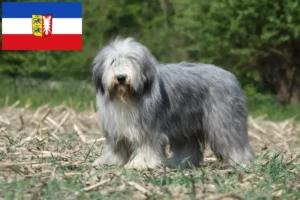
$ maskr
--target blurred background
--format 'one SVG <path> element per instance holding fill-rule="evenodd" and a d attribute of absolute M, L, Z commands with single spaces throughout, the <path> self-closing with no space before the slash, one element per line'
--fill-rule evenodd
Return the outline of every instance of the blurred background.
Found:
<path fill-rule="evenodd" d="M 99 48 L 117 36 L 125 37 L 130 36 L 135 38 L 149 48 L 154 56 L 161 62 L 178 62 L 183 61 L 212 63 L 233 72 L 238 78 L 248 98 L 249 111 L 252 116 L 266 115 L 273 120 L 281 120 L 286 118 L 295 117 L 299 122 L 300 106 L 300 0 L 295 0 L 153 0 L 83 0 L 83 51 L 0 51 L 0 107 L 15 104 L 16 107 L 30 106 L 34 108 L 44 104 L 56 105 L 65 104 L 79 110 L 87 109 L 94 103 L 95 93 L 91 80 L 91 63 Z"/>

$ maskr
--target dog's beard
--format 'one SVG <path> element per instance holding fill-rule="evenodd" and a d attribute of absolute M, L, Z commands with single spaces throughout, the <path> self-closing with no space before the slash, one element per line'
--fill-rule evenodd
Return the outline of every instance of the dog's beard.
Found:
<path fill-rule="evenodd" d="M 126 103 L 129 99 L 131 95 L 131 90 L 129 85 L 117 85 L 116 88 L 116 95 L 122 102 Z"/>
<path fill-rule="evenodd" d="M 111 97 L 113 98 L 117 98 L 119 99 L 124 103 L 128 102 L 133 95 L 134 93 L 134 91 L 131 85 L 127 83 L 125 84 L 114 84 L 114 85 L 111 92 Z"/>

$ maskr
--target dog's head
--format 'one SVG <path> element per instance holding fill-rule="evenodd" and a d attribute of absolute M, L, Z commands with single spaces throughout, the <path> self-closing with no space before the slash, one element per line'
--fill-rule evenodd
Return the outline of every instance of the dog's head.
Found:
<path fill-rule="evenodd" d="M 126 39 L 117 39 L 100 49 L 93 63 L 93 79 L 97 92 L 100 93 L 110 99 L 119 98 L 123 101 L 130 99 L 130 97 L 139 95 L 149 89 L 156 73 L 156 68 L 157 62 L 148 49 L 143 45 L 137 42 L 132 38 L 128 38 Z"/>

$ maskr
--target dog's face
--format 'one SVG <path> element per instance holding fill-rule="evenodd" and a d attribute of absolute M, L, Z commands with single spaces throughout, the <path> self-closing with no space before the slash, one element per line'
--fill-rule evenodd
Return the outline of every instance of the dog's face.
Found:
<path fill-rule="evenodd" d="M 111 63 L 111 64 L 106 66 L 104 70 L 103 77 L 103 85 L 104 85 L 107 92 L 109 92 L 111 97 L 116 97 L 120 99 L 125 102 L 126 101 L 135 93 L 138 91 L 139 86 L 140 82 L 139 71 L 140 67 L 139 67 L 131 60 L 124 56 L 125 57 L 114 58 Z"/>
<path fill-rule="evenodd" d="M 147 49 L 142 45 L 136 42 L 133 39 L 129 38 L 124 40 L 117 40 L 102 48 L 96 57 L 93 64 L 93 78 L 97 91 L 100 92 L 110 100 L 117 98 L 124 102 L 128 101 L 132 97 L 142 93 L 152 82 L 156 72 L 156 61 Z"/>

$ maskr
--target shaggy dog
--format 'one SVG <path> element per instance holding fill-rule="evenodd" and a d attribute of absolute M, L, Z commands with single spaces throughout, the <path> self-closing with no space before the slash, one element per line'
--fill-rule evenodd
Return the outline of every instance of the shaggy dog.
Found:
<path fill-rule="evenodd" d="M 94 161 L 94 165 L 123 165 L 127 168 L 135 168 L 140 169 L 157 167 L 163 163 L 166 156 L 165 148 L 168 143 L 173 154 L 171 163 L 184 167 L 197 166 L 203 162 L 203 151 L 207 143 L 218 158 L 231 164 L 249 165 L 252 161 L 252 151 L 248 141 L 247 126 L 247 108 L 244 94 L 235 76 L 231 73 L 213 65 L 183 62 L 176 64 L 159 64 L 146 47 L 131 38 L 125 39 L 117 39 L 100 49 L 93 63 L 93 80 L 97 91 L 96 98 L 102 128 L 106 138 L 106 142 L 100 157 Z"/>

